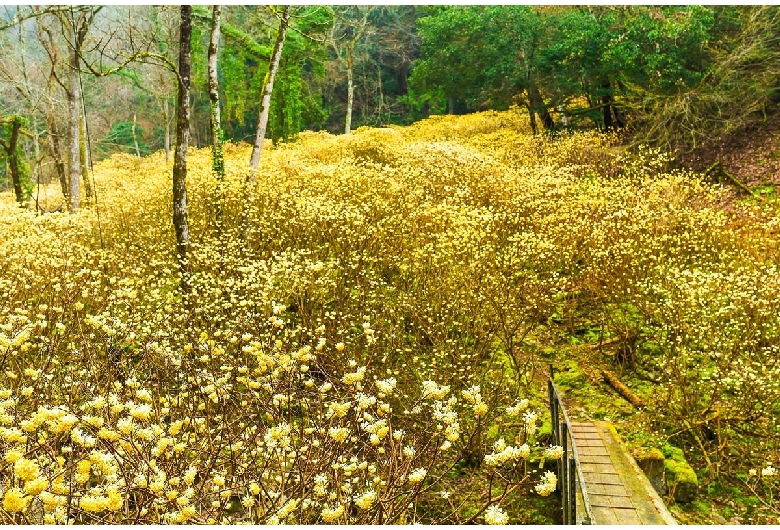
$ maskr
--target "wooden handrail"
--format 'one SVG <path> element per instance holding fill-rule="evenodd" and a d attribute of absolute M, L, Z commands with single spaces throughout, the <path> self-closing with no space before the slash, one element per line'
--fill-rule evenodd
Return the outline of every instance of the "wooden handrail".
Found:
<path fill-rule="evenodd" d="M 591 524 L 593 517 L 586 486 L 575 441 L 572 435 L 571 423 L 564 405 L 561 394 L 554 382 L 554 369 L 551 363 L 548 384 L 548 391 L 551 415 L 554 444 L 563 446 L 564 454 L 558 465 L 558 487 L 562 496 L 563 524 Z M 578 483 L 583 500 L 585 511 L 585 516 L 578 522 L 576 510 L 576 496 Z"/>

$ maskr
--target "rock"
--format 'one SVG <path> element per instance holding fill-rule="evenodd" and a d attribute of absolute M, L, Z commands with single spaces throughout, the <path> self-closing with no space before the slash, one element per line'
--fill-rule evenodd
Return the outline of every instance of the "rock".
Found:
<path fill-rule="evenodd" d="M 678 502 L 691 502 L 697 497 L 698 491 L 698 478 L 695 472 L 687 462 L 681 449 L 667 444 L 661 449 L 665 457 L 664 465 L 665 485 L 670 495 Z"/>
<path fill-rule="evenodd" d="M 640 447 L 632 450 L 632 455 L 640 468 L 647 477 L 654 489 L 662 496 L 667 493 L 664 481 L 664 455 L 660 450 L 655 448 Z"/>
<path fill-rule="evenodd" d="M 667 458 L 664 462 L 664 470 L 666 486 L 669 492 L 677 502 L 691 502 L 697 497 L 698 491 L 698 479 L 694 471 L 687 462 Z"/>

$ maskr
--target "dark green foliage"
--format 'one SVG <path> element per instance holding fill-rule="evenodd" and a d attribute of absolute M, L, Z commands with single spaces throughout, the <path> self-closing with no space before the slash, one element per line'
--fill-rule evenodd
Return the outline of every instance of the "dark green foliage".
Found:
<path fill-rule="evenodd" d="M 117 123 L 113 125 L 109 134 L 98 143 L 97 148 L 98 152 L 103 156 L 107 156 L 113 153 L 120 152 L 135 154 L 135 146 L 132 129 L 133 123 L 129 121 Z M 144 140 L 144 132 L 141 126 L 137 124 L 135 132 L 141 157 L 150 154 L 151 150 L 148 145 Z"/>
<path fill-rule="evenodd" d="M 13 174 L 15 169 L 18 180 L 19 188 L 16 194 L 18 202 L 23 206 L 32 196 L 34 184 L 30 177 L 30 170 L 26 158 L 26 154 L 20 140 L 20 129 L 28 124 L 27 120 L 20 116 L 11 116 L 0 122 L 0 168 L 0 190 L 14 187 Z"/>
<path fill-rule="evenodd" d="M 673 149 L 689 149 L 709 142 L 758 120 L 776 98 L 780 69 L 780 16 L 776 7 L 716 6 L 438 6 L 425 9 L 416 26 L 422 39 L 421 55 L 412 72 L 410 94 L 406 99 L 420 113 L 460 113 L 489 108 L 500 109 L 516 102 L 530 108 L 544 121 L 545 110 L 555 117 L 556 125 L 614 128 L 630 126 L 637 139 Z"/>

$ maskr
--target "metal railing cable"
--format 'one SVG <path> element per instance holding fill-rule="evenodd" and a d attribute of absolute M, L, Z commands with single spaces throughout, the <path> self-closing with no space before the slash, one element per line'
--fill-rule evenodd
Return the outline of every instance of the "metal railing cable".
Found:
<path fill-rule="evenodd" d="M 563 524 L 591 524 L 593 517 L 583 473 L 579 460 L 576 444 L 572 435 L 571 423 L 565 408 L 561 393 L 555 385 L 554 380 L 554 369 L 550 364 L 550 376 L 548 382 L 548 393 L 552 424 L 553 443 L 562 447 L 564 452 L 562 457 L 558 462 L 558 489 L 562 498 Z M 585 513 L 578 521 L 577 506 L 577 492 L 578 488 L 582 497 Z"/>

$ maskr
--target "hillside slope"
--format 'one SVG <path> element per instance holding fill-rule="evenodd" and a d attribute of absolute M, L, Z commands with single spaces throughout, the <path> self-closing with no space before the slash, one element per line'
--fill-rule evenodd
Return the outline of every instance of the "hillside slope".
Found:
<path fill-rule="evenodd" d="M 552 522 L 555 449 L 551 449 L 542 380 L 551 361 L 582 401 L 581 415 L 612 418 L 629 439 L 681 448 L 708 487 L 780 460 L 780 214 L 769 201 L 737 201 L 722 209 L 728 191 L 689 172 L 665 172 L 667 157 L 655 152 L 622 153 L 613 137 L 592 132 L 533 138 L 524 115 L 512 111 L 432 118 L 405 128 L 361 129 L 346 137 L 313 132 L 264 152 L 256 189 L 245 189 L 249 145 L 225 146 L 226 185 L 220 188 L 211 173 L 209 150 L 191 150 L 188 180 L 192 276 L 182 290 L 173 237 L 170 172 L 161 152 L 143 159 L 120 155 L 99 163 L 95 176 L 99 202 L 73 215 L 19 210 L 9 194 L 0 199 L 0 349 L 7 366 L 0 378 L 0 450 L 13 465 L 2 469 L 5 516 L 14 522 L 65 521 L 67 505 L 75 522 L 198 522 L 387 523 Z M 616 405 L 597 369 L 605 365 L 620 372 L 649 405 L 642 412 Z M 733 508 L 754 521 L 769 521 L 770 512 L 743 506 Z M 756 478 L 749 485 L 770 504 L 769 488 Z"/>

